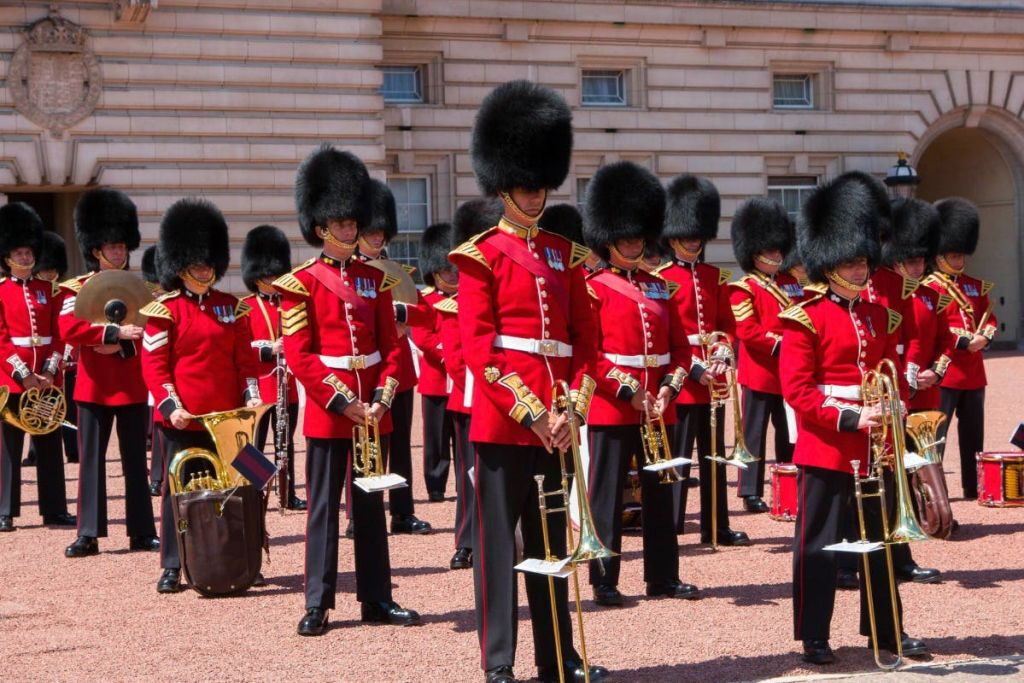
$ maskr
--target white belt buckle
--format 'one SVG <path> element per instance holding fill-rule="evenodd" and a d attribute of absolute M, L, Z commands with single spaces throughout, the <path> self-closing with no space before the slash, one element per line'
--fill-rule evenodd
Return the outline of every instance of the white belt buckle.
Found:
<path fill-rule="evenodd" d="M 558 355 L 558 342 L 554 340 L 537 340 L 537 349 L 539 354 L 546 356 L 554 356 Z"/>

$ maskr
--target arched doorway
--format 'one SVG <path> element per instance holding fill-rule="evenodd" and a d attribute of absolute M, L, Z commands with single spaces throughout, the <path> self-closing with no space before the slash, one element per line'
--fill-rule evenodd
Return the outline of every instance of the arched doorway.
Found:
<path fill-rule="evenodd" d="M 931 201 L 951 196 L 963 196 L 978 205 L 981 221 L 981 236 L 978 248 L 968 265 L 970 274 L 996 283 L 992 295 L 1000 330 L 994 341 L 1000 345 L 1016 345 L 1022 338 L 1021 277 L 1020 273 L 1022 238 L 1020 197 L 1024 179 L 1019 160 L 999 135 L 982 127 L 961 127 L 950 128 L 933 138 L 918 157 L 917 168 L 922 180 L 917 193 L 918 198 Z"/>

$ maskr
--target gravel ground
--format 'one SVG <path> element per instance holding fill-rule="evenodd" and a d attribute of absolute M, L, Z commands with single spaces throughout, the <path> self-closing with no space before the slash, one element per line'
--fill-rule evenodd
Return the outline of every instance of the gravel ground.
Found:
<path fill-rule="evenodd" d="M 0 680 L 184 679 L 189 680 L 311 679 L 353 681 L 479 681 L 471 573 L 448 571 L 454 514 L 453 500 L 428 504 L 418 471 L 414 483 L 418 514 L 435 526 L 432 536 L 389 538 L 396 600 L 423 613 L 424 626 L 406 629 L 360 625 L 349 541 L 341 540 L 338 609 L 331 613 L 331 630 L 321 639 L 302 639 L 293 633 L 302 611 L 304 514 L 272 510 L 267 518 L 272 537 L 271 560 L 263 565 L 268 584 L 241 597 L 211 600 L 190 592 L 158 597 L 154 586 L 159 574 L 157 554 L 128 553 L 123 524 L 123 492 L 119 463 L 109 459 L 111 538 L 102 539 L 99 557 L 68 561 L 62 551 L 75 533 L 41 526 L 35 507 L 34 469 L 26 469 L 24 513 L 15 533 L 0 535 Z M 791 633 L 790 576 L 792 525 L 739 511 L 738 501 L 732 497 L 733 527 L 750 533 L 754 546 L 713 552 L 695 545 L 695 515 L 681 541 L 681 578 L 703 588 L 703 600 L 694 602 L 644 598 L 639 536 L 626 537 L 621 585 L 628 602 L 622 609 L 599 609 L 585 596 L 587 638 L 592 659 L 612 669 L 618 681 L 750 680 L 775 677 L 873 672 L 873 663 L 857 628 L 856 592 L 839 593 L 832 640 L 839 662 L 819 671 L 802 666 Z M 937 585 L 903 585 L 908 632 L 929 642 L 938 663 L 1024 654 L 1024 625 L 1019 607 L 1024 588 L 1024 509 L 988 509 L 959 499 L 960 487 L 953 456 L 948 473 L 955 512 L 963 527 L 954 541 L 915 544 L 915 556 L 921 565 L 941 568 L 944 581 Z M 990 357 L 986 449 L 1003 450 L 1012 427 L 1023 417 L 1016 378 L 1024 377 L 1024 355 L 994 354 Z M 523 678 L 535 674 L 529 625 L 521 620 L 517 671 Z M 76 495 L 77 467 L 66 466 L 68 496 Z"/>

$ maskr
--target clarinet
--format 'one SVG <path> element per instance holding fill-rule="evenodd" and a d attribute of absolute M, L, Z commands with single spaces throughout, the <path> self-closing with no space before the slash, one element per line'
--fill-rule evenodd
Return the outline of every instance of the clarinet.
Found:
<path fill-rule="evenodd" d="M 279 468 L 277 475 L 278 494 L 282 514 L 289 502 L 289 470 L 288 441 L 289 425 L 288 402 L 288 372 L 285 357 L 283 350 L 276 354 L 276 362 L 275 373 L 277 379 L 275 409 L 275 453 Z M 282 339 L 282 329 L 281 318 L 279 314 L 277 339 Z"/>

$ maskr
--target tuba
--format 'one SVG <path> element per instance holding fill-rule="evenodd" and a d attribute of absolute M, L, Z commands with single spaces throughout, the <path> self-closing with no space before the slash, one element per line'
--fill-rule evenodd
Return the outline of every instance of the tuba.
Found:
<path fill-rule="evenodd" d="M 265 522 L 266 499 L 264 494 L 233 469 L 232 463 L 239 452 L 251 443 L 259 421 L 271 405 L 265 404 L 251 408 L 244 408 L 195 416 L 214 440 L 215 451 L 197 447 L 186 448 L 174 455 L 168 469 L 168 480 L 182 569 L 189 585 L 206 597 L 240 593 L 254 584 L 261 570 L 262 554 L 268 543 Z"/>
<path fill-rule="evenodd" d="M 910 414 L 906 421 L 906 431 L 918 452 L 928 463 L 914 470 L 911 474 L 910 487 L 921 527 L 930 537 L 944 540 L 949 538 L 953 527 L 953 517 L 941 459 L 936 447 L 945 441 L 945 438 L 937 438 L 938 431 L 947 418 L 941 411 L 924 411 Z"/>
<path fill-rule="evenodd" d="M 30 388 L 20 394 L 17 414 L 10 408 L 10 388 L 0 386 L 0 417 L 7 423 L 33 436 L 49 434 L 64 426 L 77 429 L 75 425 L 65 421 L 67 406 L 65 395 L 61 389 L 53 385 L 44 389 Z"/>

